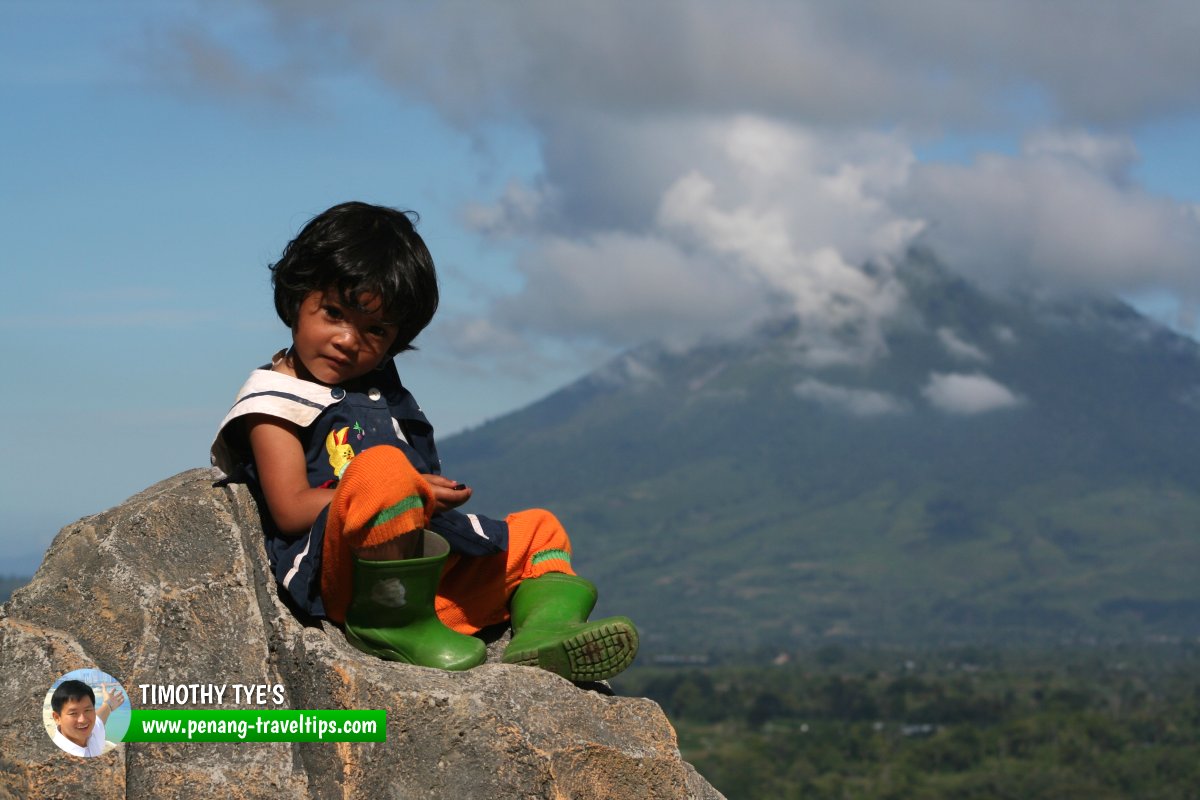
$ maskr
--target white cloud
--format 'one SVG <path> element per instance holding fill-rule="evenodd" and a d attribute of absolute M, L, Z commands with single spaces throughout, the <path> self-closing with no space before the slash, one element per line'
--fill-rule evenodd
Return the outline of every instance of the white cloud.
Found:
<path fill-rule="evenodd" d="M 978 347 L 960 338 L 950 327 L 940 327 L 937 332 L 938 339 L 948 353 L 956 358 L 963 360 L 985 362 L 989 360 L 989 356 Z"/>
<path fill-rule="evenodd" d="M 1007 345 L 1012 345 L 1018 342 L 1017 334 L 1010 327 L 1003 325 L 997 325 L 992 328 L 992 333 L 996 340 Z"/>
<path fill-rule="evenodd" d="M 491 204 L 472 202 L 464 209 L 464 220 L 468 226 L 487 235 L 500 237 L 518 235 L 534 229 L 538 219 L 546 215 L 546 208 L 551 202 L 548 192 L 516 181 L 510 181 L 499 199 Z"/>
<path fill-rule="evenodd" d="M 823 406 L 856 416 L 867 417 L 901 413 L 907 410 L 907 406 L 902 400 L 887 393 L 871 390 L 850 388 L 827 383 L 816 379 L 809 378 L 796 385 L 794 389 L 799 397 L 816 402 Z"/>
<path fill-rule="evenodd" d="M 1064 137 L 1052 151 L 1035 142 L 1021 157 L 991 155 L 979 158 L 973 165 L 926 164 L 916 167 L 902 203 L 931 223 L 923 237 L 949 263 L 979 279 L 1027 282 L 1114 292 L 1132 291 L 1149 286 L 1170 285 L 1191 296 L 1200 295 L 1200 272 L 1194 268 L 1200 256 L 1200 223 L 1179 203 L 1138 190 L 1120 159 L 1096 151 L 1122 151 L 1123 144 L 1076 136 L 1074 151 L 1066 149 Z"/>
<path fill-rule="evenodd" d="M 679 173 L 643 171 L 633 166 L 597 194 L 586 191 L 600 176 L 568 174 L 563 182 L 547 179 L 558 195 L 531 201 L 526 193 L 509 191 L 497 210 L 476 212 L 491 231 L 516 232 L 527 245 L 516 266 L 526 277 L 525 289 L 496 306 L 505 323 L 560 335 L 589 336 L 626 346 L 644 338 L 738 331 L 772 314 L 795 314 L 802 325 L 796 344 L 800 358 L 812 364 L 862 360 L 883 352 L 882 324 L 903 304 L 903 290 L 889 266 L 921 228 L 921 223 L 894 213 L 881 198 L 885 191 L 904 181 L 913 156 L 901 141 L 874 134 L 834 137 L 758 118 L 741 116 L 692 126 L 608 124 L 604 137 L 585 146 L 598 164 L 611 164 L 623 153 L 663 165 L 656 152 L 675 165 Z M 574 197 L 589 197 L 589 212 L 581 217 L 564 211 Z M 562 222 L 564 218 L 593 223 L 600 230 L 582 230 Z M 492 225 L 518 216 L 522 224 Z M 868 259 L 875 262 L 871 271 L 861 267 Z"/>
<path fill-rule="evenodd" d="M 651 123 L 608 121 L 600 138 L 581 132 L 583 160 L 566 163 L 552 158 L 538 185 L 509 190 L 494 211 L 478 213 L 489 231 L 517 232 L 529 244 L 519 267 L 527 276 L 526 290 L 501 305 L 508 319 L 526 313 L 529 325 L 557 335 L 567 330 L 623 346 L 643 337 L 702 330 L 727 331 L 770 314 L 796 313 L 804 325 L 799 348 L 810 365 L 874 357 L 884 353 L 881 325 L 901 307 L 905 297 L 889 266 L 914 238 L 926 242 L 952 267 L 986 282 L 1126 293 L 1146 285 L 1175 287 L 1183 296 L 1200 296 L 1200 222 L 1186 207 L 1135 188 L 1129 170 L 1133 157 L 1128 140 L 1062 132 L 1033 135 L 1022 156 L 986 156 L 969 165 L 918 164 L 900 136 L 822 132 L 796 125 L 743 115 L 729 119 Z M 986 354 L 975 344 L 942 335 L 943 345 L 957 357 L 984 362 Z M 610 252 L 614 242 L 658 256 L 618 264 Z M 618 281 L 637 297 L 622 297 Z M 519 222 L 491 225 L 497 218 Z"/>
<path fill-rule="evenodd" d="M 273 17 L 272 30 L 293 46 L 292 62 L 311 65 L 346 59 L 363 63 L 405 93 L 422 97 L 463 122 L 521 114 L 539 121 L 585 109 L 628 117 L 658 114 L 726 114 L 744 111 L 843 125 L 903 124 L 921 126 L 994 122 L 999 114 L 1021 115 L 1021 93 L 1033 94 L 1059 118 L 1082 124 L 1117 125 L 1200 108 L 1192 77 L 1200 71 L 1195 8 L 1188 0 L 1159 0 L 1137 5 L 1119 0 L 1013 1 L 989 4 L 920 0 L 897 4 L 850 0 L 835 3 L 752 0 L 735 4 L 713 0 L 668 0 L 650 4 L 627 0 L 583 5 L 527 0 L 465 7 L 454 3 L 388 6 L 362 0 L 332 4 L 259 0 Z M 284 61 L 276 70 L 296 74 L 298 64 Z M 222 63 L 213 79 L 229 81 Z"/>
<path fill-rule="evenodd" d="M 825 131 L 741 114 L 730 118 L 682 121 L 607 121 L 572 134 L 553 128 L 577 158 L 550 146 L 545 172 L 533 185 L 512 185 L 495 205 L 473 210 L 480 231 L 517 237 L 526 245 L 517 267 L 526 277 L 525 289 L 495 306 L 496 323 L 627 346 L 645 338 L 737 331 L 771 314 L 795 313 L 803 323 L 797 349 L 809 365 L 869 359 L 885 353 L 881 328 L 903 305 L 905 295 L 890 266 L 913 240 L 928 243 L 949 266 L 986 282 L 1127 293 L 1147 285 L 1172 287 L 1184 297 L 1200 297 L 1200 221 L 1186 206 L 1140 191 L 1131 179 L 1132 146 L 1127 139 L 1048 131 L 1032 136 L 1021 156 L 986 156 L 969 165 L 919 164 L 900 135 Z M 950 332 L 940 335 L 944 346 L 959 359 L 987 361 L 981 348 Z"/>
<path fill-rule="evenodd" d="M 1148 287 L 1171 287 L 1184 298 L 1200 296 L 1200 222 L 1193 208 L 1140 191 L 1131 175 L 1136 156 L 1131 140 L 1069 131 L 1041 131 L 1029 137 L 1020 156 L 983 156 L 971 164 L 917 163 L 905 139 L 896 135 L 822 130 L 748 115 L 698 120 L 591 120 L 577 128 L 559 121 L 547 146 L 546 172 L 532 184 L 511 184 L 494 206 L 474 206 L 472 219 L 485 234 L 516 236 L 525 243 L 518 269 L 526 275 L 526 289 L 496 306 L 498 324 L 625 345 L 650 337 L 739 330 L 768 314 L 796 313 L 804 326 L 799 346 L 810 363 L 866 359 L 883 353 L 882 324 L 901 307 L 905 297 L 889 266 L 914 239 L 928 243 L 948 266 L 982 282 L 1130 293 Z M 978 345 L 941 335 L 943 345 L 959 359 L 986 361 Z M 861 269 L 871 259 L 878 269 Z"/>
<path fill-rule="evenodd" d="M 506 327 L 498 326 L 486 318 L 461 316 L 456 318 L 442 317 L 435 322 L 437 337 L 443 347 L 455 354 L 462 356 L 469 354 L 497 355 L 525 350 L 528 346 L 520 336 Z"/>
<path fill-rule="evenodd" d="M 541 239 L 518 259 L 517 266 L 527 279 L 524 291 L 499 301 L 492 311 L 501 326 L 534 333 L 548 333 L 567 339 L 598 339 L 612 344 L 628 345 L 665 335 L 692 337 L 708 332 L 743 332 L 753 309 L 762 307 L 762 293 L 738 278 L 712 259 L 684 252 L 677 243 L 661 237 L 609 233 L 573 239 L 554 236 Z"/>
<path fill-rule="evenodd" d="M 1026 138 L 1022 150 L 1029 158 L 1073 162 L 1089 172 L 1106 177 L 1110 182 L 1120 185 L 1128 185 L 1131 170 L 1136 166 L 1138 159 L 1137 149 L 1131 140 L 1123 137 L 1094 135 L 1080 130 L 1044 129 L 1032 133 Z"/>
<path fill-rule="evenodd" d="M 661 378 L 653 366 L 633 353 L 627 352 L 589 374 L 588 379 L 596 384 L 617 387 L 627 387 L 642 388 L 661 383 Z"/>
<path fill-rule="evenodd" d="M 932 373 L 928 382 L 921 393 L 937 408 L 948 413 L 959 415 L 973 415 L 1022 405 L 1025 401 L 1009 389 L 993 379 L 980 373 L 971 374 L 949 373 Z"/>
<path fill-rule="evenodd" d="M 1192 303 L 1200 298 L 1200 221 L 1195 208 L 1138 188 L 1135 146 L 1120 130 L 1200 111 L 1192 77 L 1200 71 L 1194 3 L 1176 0 L 1131 4 L 1118 0 L 1016 1 L 987 4 L 918 0 L 902 4 L 684 0 L 568 4 L 529 0 L 464 7 L 456 4 L 301 3 L 259 0 L 273 42 L 264 55 L 239 50 L 235 39 L 215 28 L 180 33 L 184 53 L 170 68 L 225 93 L 305 96 L 296 84 L 363 69 L 408 100 L 423 101 L 483 143 L 490 125 L 516 123 L 538 139 L 542 172 L 464 210 L 465 219 L 484 235 L 515 237 L 525 286 L 484 312 L 499 335 L 550 336 L 620 347 L 647 338 L 740 330 L 769 314 L 794 313 L 802 320 L 797 349 L 808 364 L 864 360 L 884 353 L 882 326 L 905 302 L 890 265 L 918 235 L 952 268 L 981 279 L 1116 292 L 1165 289 Z M 984 154 L 969 164 L 917 162 L 913 148 L 926 137 L 999 130 L 1002 138 L 1030 125 L 1031 117 L 1060 123 L 1029 135 L 1019 155 Z M 968 343 L 958 339 L 957 356 L 979 360 Z"/>
<path fill-rule="evenodd" d="M 180 80 L 211 95 L 277 108 L 302 108 L 307 102 L 307 93 L 303 87 L 304 69 L 302 59 L 286 58 L 270 63 L 262 63 L 263 50 L 261 46 L 250 53 L 206 31 L 199 25 L 162 32 L 149 38 L 144 52 L 154 80 L 165 81 Z"/>

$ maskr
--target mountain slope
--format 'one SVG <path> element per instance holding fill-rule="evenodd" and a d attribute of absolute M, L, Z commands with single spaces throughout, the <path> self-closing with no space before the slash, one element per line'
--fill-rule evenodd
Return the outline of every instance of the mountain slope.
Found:
<path fill-rule="evenodd" d="M 900 271 L 911 308 L 886 331 L 887 354 L 864 364 L 809 367 L 797 348 L 798 322 L 781 320 L 740 341 L 706 343 L 681 352 L 648 345 L 522 410 L 445 441 L 441 451 L 448 470 L 477 486 L 475 510 L 491 513 L 532 505 L 549 506 L 566 521 L 575 541 L 577 565 L 604 589 L 601 611 L 630 613 L 644 629 L 650 651 L 786 646 L 832 635 L 883 641 L 1022 637 L 1192 635 L 1200 631 L 1198 576 L 1200 486 L 1200 346 L 1159 327 L 1117 301 L 1042 299 L 988 294 L 949 274 L 927 253 L 914 253 Z"/>

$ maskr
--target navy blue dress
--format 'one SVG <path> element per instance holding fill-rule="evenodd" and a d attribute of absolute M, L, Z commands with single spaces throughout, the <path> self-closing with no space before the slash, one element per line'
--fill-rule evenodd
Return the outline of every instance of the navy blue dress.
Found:
<path fill-rule="evenodd" d="M 310 486 L 336 486 L 341 469 L 352 456 L 371 446 L 388 445 L 399 447 L 419 474 L 441 474 L 432 426 L 399 378 L 394 362 L 388 359 L 382 367 L 348 384 L 330 387 L 272 371 L 269 364 L 254 371 L 238 392 L 237 399 L 221 424 L 211 451 L 211 462 L 220 474 L 218 484 L 246 483 L 256 498 L 262 519 L 267 553 L 277 581 L 300 609 L 315 617 L 325 616 L 320 593 L 321 556 L 327 510 L 323 510 L 308 532 L 299 536 L 282 534 L 268 512 L 242 418 L 249 414 L 267 414 L 298 425 L 306 457 Z M 453 510 L 434 515 L 428 528 L 446 537 L 453 552 L 471 556 L 489 555 L 508 550 L 508 526 L 504 521 Z"/>

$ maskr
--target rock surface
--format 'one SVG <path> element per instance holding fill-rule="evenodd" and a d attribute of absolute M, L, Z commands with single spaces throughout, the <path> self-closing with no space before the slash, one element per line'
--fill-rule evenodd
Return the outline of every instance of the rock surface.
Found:
<path fill-rule="evenodd" d="M 581 688 L 542 670 L 491 663 L 462 674 L 384 662 L 353 650 L 337 627 L 299 620 L 279 599 L 268 571 L 255 504 L 243 487 L 212 488 L 209 470 L 191 470 L 155 485 L 120 506 L 62 529 L 33 580 L 0 609 L 0 692 L 7 704 L 0 722 L 0 799 L 81 796 L 104 798 L 366 798 L 721 798 L 680 756 L 673 730 L 658 705 L 646 699 L 611 697 Z M 136 708 L 155 707 L 140 702 L 138 685 L 193 683 L 283 684 L 289 709 L 383 708 L 388 714 L 387 740 L 381 743 L 127 743 L 100 757 L 79 760 L 60 751 L 43 731 L 41 711 L 46 691 L 59 675 L 83 667 L 97 667 L 122 681 Z"/>

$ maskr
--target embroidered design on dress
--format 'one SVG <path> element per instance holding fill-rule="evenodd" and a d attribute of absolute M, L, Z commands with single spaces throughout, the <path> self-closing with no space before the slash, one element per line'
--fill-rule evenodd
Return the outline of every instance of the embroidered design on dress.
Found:
<path fill-rule="evenodd" d="M 326 439 L 326 448 L 329 454 L 329 461 L 336 477 L 340 479 L 346 468 L 355 455 L 351 445 L 347 442 L 350 429 L 348 426 L 330 432 Z"/>

